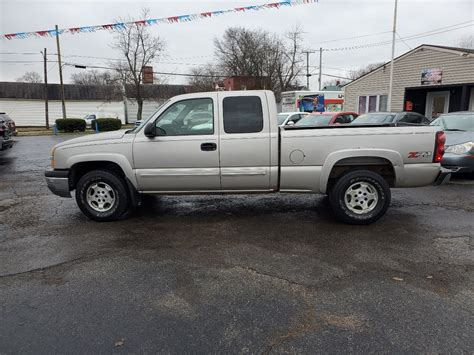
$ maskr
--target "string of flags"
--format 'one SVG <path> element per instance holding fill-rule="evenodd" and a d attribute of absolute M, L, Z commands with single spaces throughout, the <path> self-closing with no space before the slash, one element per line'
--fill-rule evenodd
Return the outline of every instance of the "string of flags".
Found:
<path fill-rule="evenodd" d="M 113 31 L 126 29 L 132 26 L 149 26 L 163 24 L 171 24 L 183 22 L 188 22 L 200 19 L 215 17 L 230 13 L 240 13 L 250 11 L 256 11 L 268 9 L 279 9 L 283 7 L 288 7 L 318 2 L 318 0 L 286 0 L 284 1 L 241 7 L 230 9 L 206 12 L 177 16 L 162 18 L 138 20 L 140 21 L 115 23 L 100 25 L 67 28 L 55 30 L 56 29 L 38 31 L 13 33 L 0 35 L 0 38 L 9 40 L 16 39 L 24 39 L 32 37 L 50 37 L 67 33 L 71 34 L 95 32 L 101 30 Z"/>

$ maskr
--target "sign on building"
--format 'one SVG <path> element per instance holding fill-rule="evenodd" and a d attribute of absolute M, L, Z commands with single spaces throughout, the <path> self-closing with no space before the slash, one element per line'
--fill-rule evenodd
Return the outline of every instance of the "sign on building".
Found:
<path fill-rule="evenodd" d="M 442 69 L 440 68 L 433 68 L 429 69 L 424 69 L 422 70 L 421 79 L 421 85 L 426 85 L 441 84 L 442 82 Z"/>

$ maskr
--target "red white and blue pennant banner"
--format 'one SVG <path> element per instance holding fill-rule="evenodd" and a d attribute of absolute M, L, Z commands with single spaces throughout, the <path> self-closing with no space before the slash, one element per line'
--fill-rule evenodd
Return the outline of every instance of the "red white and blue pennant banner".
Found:
<path fill-rule="evenodd" d="M 148 19 L 131 22 L 106 24 L 104 25 L 86 26 L 62 29 L 54 30 L 56 29 L 28 32 L 23 32 L 0 35 L 0 39 L 23 39 L 31 37 L 44 37 L 55 36 L 58 34 L 70 33 L 71 34 L 95 32 L 101 30 L 107 30 L 112 31 L 125 29 L 131 26 L 137 25 L 142 26 L 149 26 L 161 24 L 168 24 L 193 21 L 195 20 L 214 17 L 225 14 L 232 13 L 239 13 L 249 11 L 257 11 L 267 9 L 278 9 L 282 7 L 287 7 L 318 2 L 318 0 L 288 0 L 278 2 L 259 5 L 254 5 L 230 9 L 207 12 L 185 15 L 171 17 L 152 19 Z"/>

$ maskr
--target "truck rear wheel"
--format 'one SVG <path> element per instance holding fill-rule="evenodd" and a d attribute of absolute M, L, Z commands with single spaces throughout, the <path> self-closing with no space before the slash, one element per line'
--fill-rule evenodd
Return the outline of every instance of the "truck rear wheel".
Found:
<path fill-rule="evenodd" d="M 384 215 L 390 203 L 391 197 L 389 185 L 383 177 L 376 173 L 366 170 L 355 170 L 347 173 L 340 177 L 333 186 L 329 194 L 329 200 L 332 208 L 337 218 L 345 223 L 354 224 L 369 224 L 375 222 Z"/>
<path fill-rule="evenodd" d="M 76 201 L 79 207 L 84 214 L 91 219 L 97 221 L 112 221 L 120 219 L 127 210 L 129 199 L 125 181 L 115 174 L 111 172 L 103 170 L 94 170 L 83 175 L 77 184 L 75 193 Z"/>

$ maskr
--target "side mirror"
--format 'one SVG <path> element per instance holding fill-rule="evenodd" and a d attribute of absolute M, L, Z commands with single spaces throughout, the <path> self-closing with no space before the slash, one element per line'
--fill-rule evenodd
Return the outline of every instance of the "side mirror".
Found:
<path fill-rule="evenodd" d="M 155 123 L 153 122 L 151 122 L 147 124 L 144 130 L 144 133 L 146 137 L 150 138 L 154 138 L 156 136 Z"/>
<path fill-rule="evenodd" d="M 294 121 L 288 121 L 286 125 L 288 126 L 292 126 L 296 124 L 295 123 Z"/>

